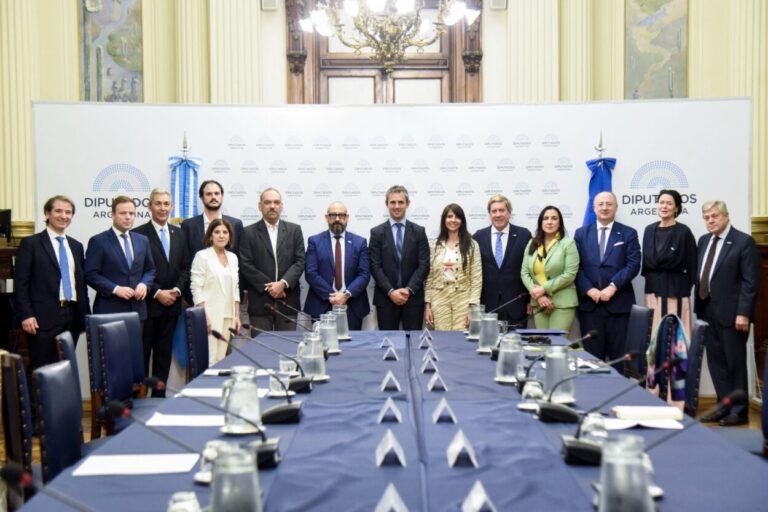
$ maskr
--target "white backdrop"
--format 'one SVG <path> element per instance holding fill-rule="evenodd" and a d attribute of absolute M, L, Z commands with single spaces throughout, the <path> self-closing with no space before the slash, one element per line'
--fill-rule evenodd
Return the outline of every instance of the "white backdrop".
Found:
<path fill-rule="evenodd" d="M 700 215 L 701 203 L 715 197 L 727 201 L 734 226 L 750 231 L 749 191 L 751 103 L 745 99 L 697 101 L 638 101 L 613 103 L 530 105 L 347 106 L 286 106 L 274 107 L 87 104 L 34 104 L 38 228 L 43 228 L 42 204 L 53 194 L 66 194 L 75 201 L 77 210 L 70 234 L 85 243 L 90 236 L 109 227 L 109 199 L 122 192 L 144 203 L 151 187 L 169 187 L 168 157 L 178 155 L 185 131 L 191 146 L 190 155 L 203 161 L 198 180 L 217 179 L 225 188 L 224 211 L 250 224 L 260 219 L 257 204 L 260 191 L 270 185 L 282 191 L 285 205 L 284 218 L 301 224 L 305 238 L 325 228 L 323 213 L 331 200 L 344 200 L 351 215 L 349 229 L 368 238 L 370 228 L 385 219 L 384 191 L 393 184 L 404 184 L 411 193 L 410 219 L 425 226 L 431 238 L 436 236 L 443 206 L 454 201 L 465 207 L 471 232 L 488 224 L 485 203 L 490 194 L 503 193 L 513 201 L 514 223 L 533 229 L 540 209 L 549 203 L 561 207 L 570 234 L 582 223 L 590 174 L 584 162 L 596 157 L 595 146 L 602 130 L 607 156 L 619 159 L 613 177 L 613 189 L 620 201 L 618 220 L 641 230 L 656 219 L 654 193 L 661 188 L 676 188 L 685 197 L 685 211 L 678 220 L 690 226 L 697 237 L 705 232 Z M 146 209 L 140 206 L 138 224 L 149 219 Z M 643 290 L 640 277 L 635 284 L 638 294 Z"/>

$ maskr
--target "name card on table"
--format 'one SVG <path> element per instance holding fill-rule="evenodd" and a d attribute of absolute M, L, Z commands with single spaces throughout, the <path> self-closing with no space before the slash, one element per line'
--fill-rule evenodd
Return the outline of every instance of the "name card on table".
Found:
<path fill-rule="evenodd" d="M 382 392 L 387 391 L 400 391 L 401 389 L 399 382 L 396 378 L 391 370 L 387 372 L 387 373 L 381 383 L 381 388 L 380 388 Z"/>
<path fill-rule="evenodd" d="M 377 466 L 388 465 L 398 465 L 404 467 L 406 466 L 406 461 L 403 448 L 390 429 L 389 428 L 375 450 L 376 463 Z"/>
<path fill-rule="evenodd" d="M 420 342 L 418 346 L 418 348 L 423 350 L 424 349 L 432 348 L 433 346 L 431 342 L 431 335 L 428 339 L 428 337 L 422 337 L 420 338 Z"/>
<path fill-rule="evenodd" d="M 430 392 L 437 391 L 447 391 L 447 387 L 441 376 L 440 376 L 439 372 L 435 372 L 431 378 L 428 383 L 428 389 Z"/>
<path fill-rule="evenodd" d="M 391 397 L 388 397 L 380 411 L 378 419 L 378 423 L 389 422 L 393 422 L 402 423 L 402 414 Z"/>
<path fill-rule="evenodd" d="M 474 449 L 465 435 L 462 430 L 459 430 L 454 437 L 448 447 L 446 453 L 449 467 L 460 466 L 469 466 L 477 468 L 478 466 L 476 455 Z"/>
<path fill-rule="evenodd" d="M 392 361 L 398 361 L 399 359 L 395 350 L 394 347 L 388 347 L 383 357 L 383 360 Z"/>
<path fill-rule="evenodd" d="M 376 506 L 373 512 L 408 512 L 408 509 L 395 487 L 394 484 L 390 483 L 383 494 Z"/>
<path fill-rule="evenodd" d="M 439 402 L 432 415 L 433 423 L 457 423 L 456 417 L 446 398 L 444 396 Z"/>
<path fill-rule="evenodd" d="M 388 337 L 384 337 L 379 347 L 380 348 L 394 347 L 394 345 Z"/>
<path fill-rule="evenodd" d="M 487 493 L 481 482 L 477 480 L 462 503 L 462 512 L 496 512 L 497 510 Z"/>
<path fill-rule="evenodd" d="M 431 358 L 424 361 L 421 367 L 421 373 L 430 373 L 437 372 L 438 368 L 435 362 L 434 362 Z"/>
<path fill-rule="evenodd" d="M 422 361 L 427 361 L 425 360 L 431 359 L 435 361 L 439 361 L 439 357 L 438 357 L 436 352 L 433 347 L 430 347 L 425 353 L 422 359 Z"/>

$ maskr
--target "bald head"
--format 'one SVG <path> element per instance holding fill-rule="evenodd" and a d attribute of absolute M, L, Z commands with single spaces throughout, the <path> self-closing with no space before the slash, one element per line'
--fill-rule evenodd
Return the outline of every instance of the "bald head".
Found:
<path fill-rule="evenodd" d="M 597 194 L 594 199 L 593 208 L 599 223 L 603 225 L 609 224 L 615 220 L 615 218 L 618 206 L 616 196 L 611 192 L 605 191 Z"/>
<path fill-rule="evenodd" d="M 338 235 L 342 234 L 346 228 L 348 220 L 348 214 L 346 206 L 341 202 L 335 201 L 328 206 L 326 215 L 325 216 L 330 231 L 335 234 Z"/>

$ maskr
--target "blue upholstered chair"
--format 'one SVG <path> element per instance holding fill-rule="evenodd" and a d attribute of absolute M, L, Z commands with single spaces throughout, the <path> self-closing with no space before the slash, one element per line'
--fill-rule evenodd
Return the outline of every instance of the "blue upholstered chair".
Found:
<path fill-rule="evenodd" d="M 647 366 L 645 356 L 647 350 L 651 339 L 652 329 L 653 309 L 633 304 L 629 317 L 626 338 L 626 352 L 638 351 L 643 355 L 625 363 L 625 376 L 639 379 L 645 376 Z"/>
<path fill-rule="evenodd" d="M 70 364 L 70 370 L 73 374 L 73 383 L 77 396 L 80 397 L 81 393 L 79 378 L 79 370 L 76 356 L 74 339 L 69 331 L 64 331 L 56 337 L 57 349 L 60 361 L 68 361 Z"/>
<path fill-rule="evenodd" d="M 37 473 L 37 468 L 32 468 L 32 440 L 33 432 L 30 396 L 23 363 L 21 357 L 17 354 L 0 351 L 0 372 L 2 383 L 2 415 L 6 463 L 16 463 L 33 474 Z M 26 498 L 31 497 L 31 492 L 17 484 L 7 485 L 6 503 L 9 509 L 15 509 L 21 506 Z"/>
<path fill-rule="evenodd" d="M 65 469 L 78 461 L 82 456 L 81 447 L 83 442 L 81 426 L 82 414 L 82 406 L 78 383 L 75 379 L 71 364 L 68 359 L 36 369 L 33 373 L 39 415 L 42 474 L 43 483 L 47 483 Z"/>
<path fill-rule="evenodd" d="M 204 307 L 192 307 L 185 310 L 186 334 L 188 352 L 187 381 L 190 381 L 205 371 L 209 365 L 208 339 L 207 324 Z"/>
<path fill-rule="evenodd" d="M 701 373 L 706 335 L 709 325 L 706 321 L 696 320 L 692 328 L 691 338 L 687 356 L 688 358 L 688 367 L 686 375 L 685 388 L 685 399 L 684 412 L 690 416 L 695 417 L 698 410 Z"/>

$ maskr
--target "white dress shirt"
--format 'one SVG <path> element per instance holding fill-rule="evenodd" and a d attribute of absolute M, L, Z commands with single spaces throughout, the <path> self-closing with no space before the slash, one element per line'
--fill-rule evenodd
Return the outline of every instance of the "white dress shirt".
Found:
<path fill-rule="evenodd" d="M 491 233 L 491 254 L 495 255 L 496 245 L 498 237 L 498 232 L 502 233 L 501 241 L 502 245 L 502 261 L 505 254 L 506 249 L 509 237 L 510 225 L 509 222 L 504 229 L 500 231 L 493 227 L 492 226 Z"/>
<path fill-rule="evenodd" d="M 52 243 L 57 263 L 60 261 L 59 249 L 60 245 L 56 237 L 63 236 L 64 240 L 63 244 L 65 248 L 66 252 L 69 270 L 69 274 L 72 291 L 72 301 L 77 301 L 77 295 L 74 272 L 75 272 L 75 262 L 67 239 L 65 234 L 60 235 L 48 227 L 46 230 Z M 59 294 L 59 300 L 63 301 L 66 300 L 63 288 L 63 283 L 60 279 Z"/>
<path fill-rule="evenodd" d="M 715 255 L 710 270 L 709 280 L 711 284 L 712 275 L 717 263 L 720 254 L 725 242 L 725 240 L 730 231 L 731 227 L 730 222 L 723 231 L 723 232 L 718 235 L 719 241 L 715 251 Z M 701 279 L 703 274 L 704 268 L 706 264 L 706 259 L 713 241 L 715 235 L 710 235 L 709 239 L 702 261 L 702 267 L 699 279 Z"/>
<path fill-rule="evenodd" d="M 335 236 L 340 236 L 339 240 L 341 249 L 341 258 L 342 266 L 341 270 L 342 284 L 342 289 L 335 289 L 335 278 L 333 287 L 335 291 L 342 291 L 346 290 L 345 265 L 346 238 L 345 240 L 346 230 L 339 235 L 335 235 L 332 231 L 328 230 L 331 242 L 331 249 L 335 265 L 335 247 L 336 241 Z"/>

